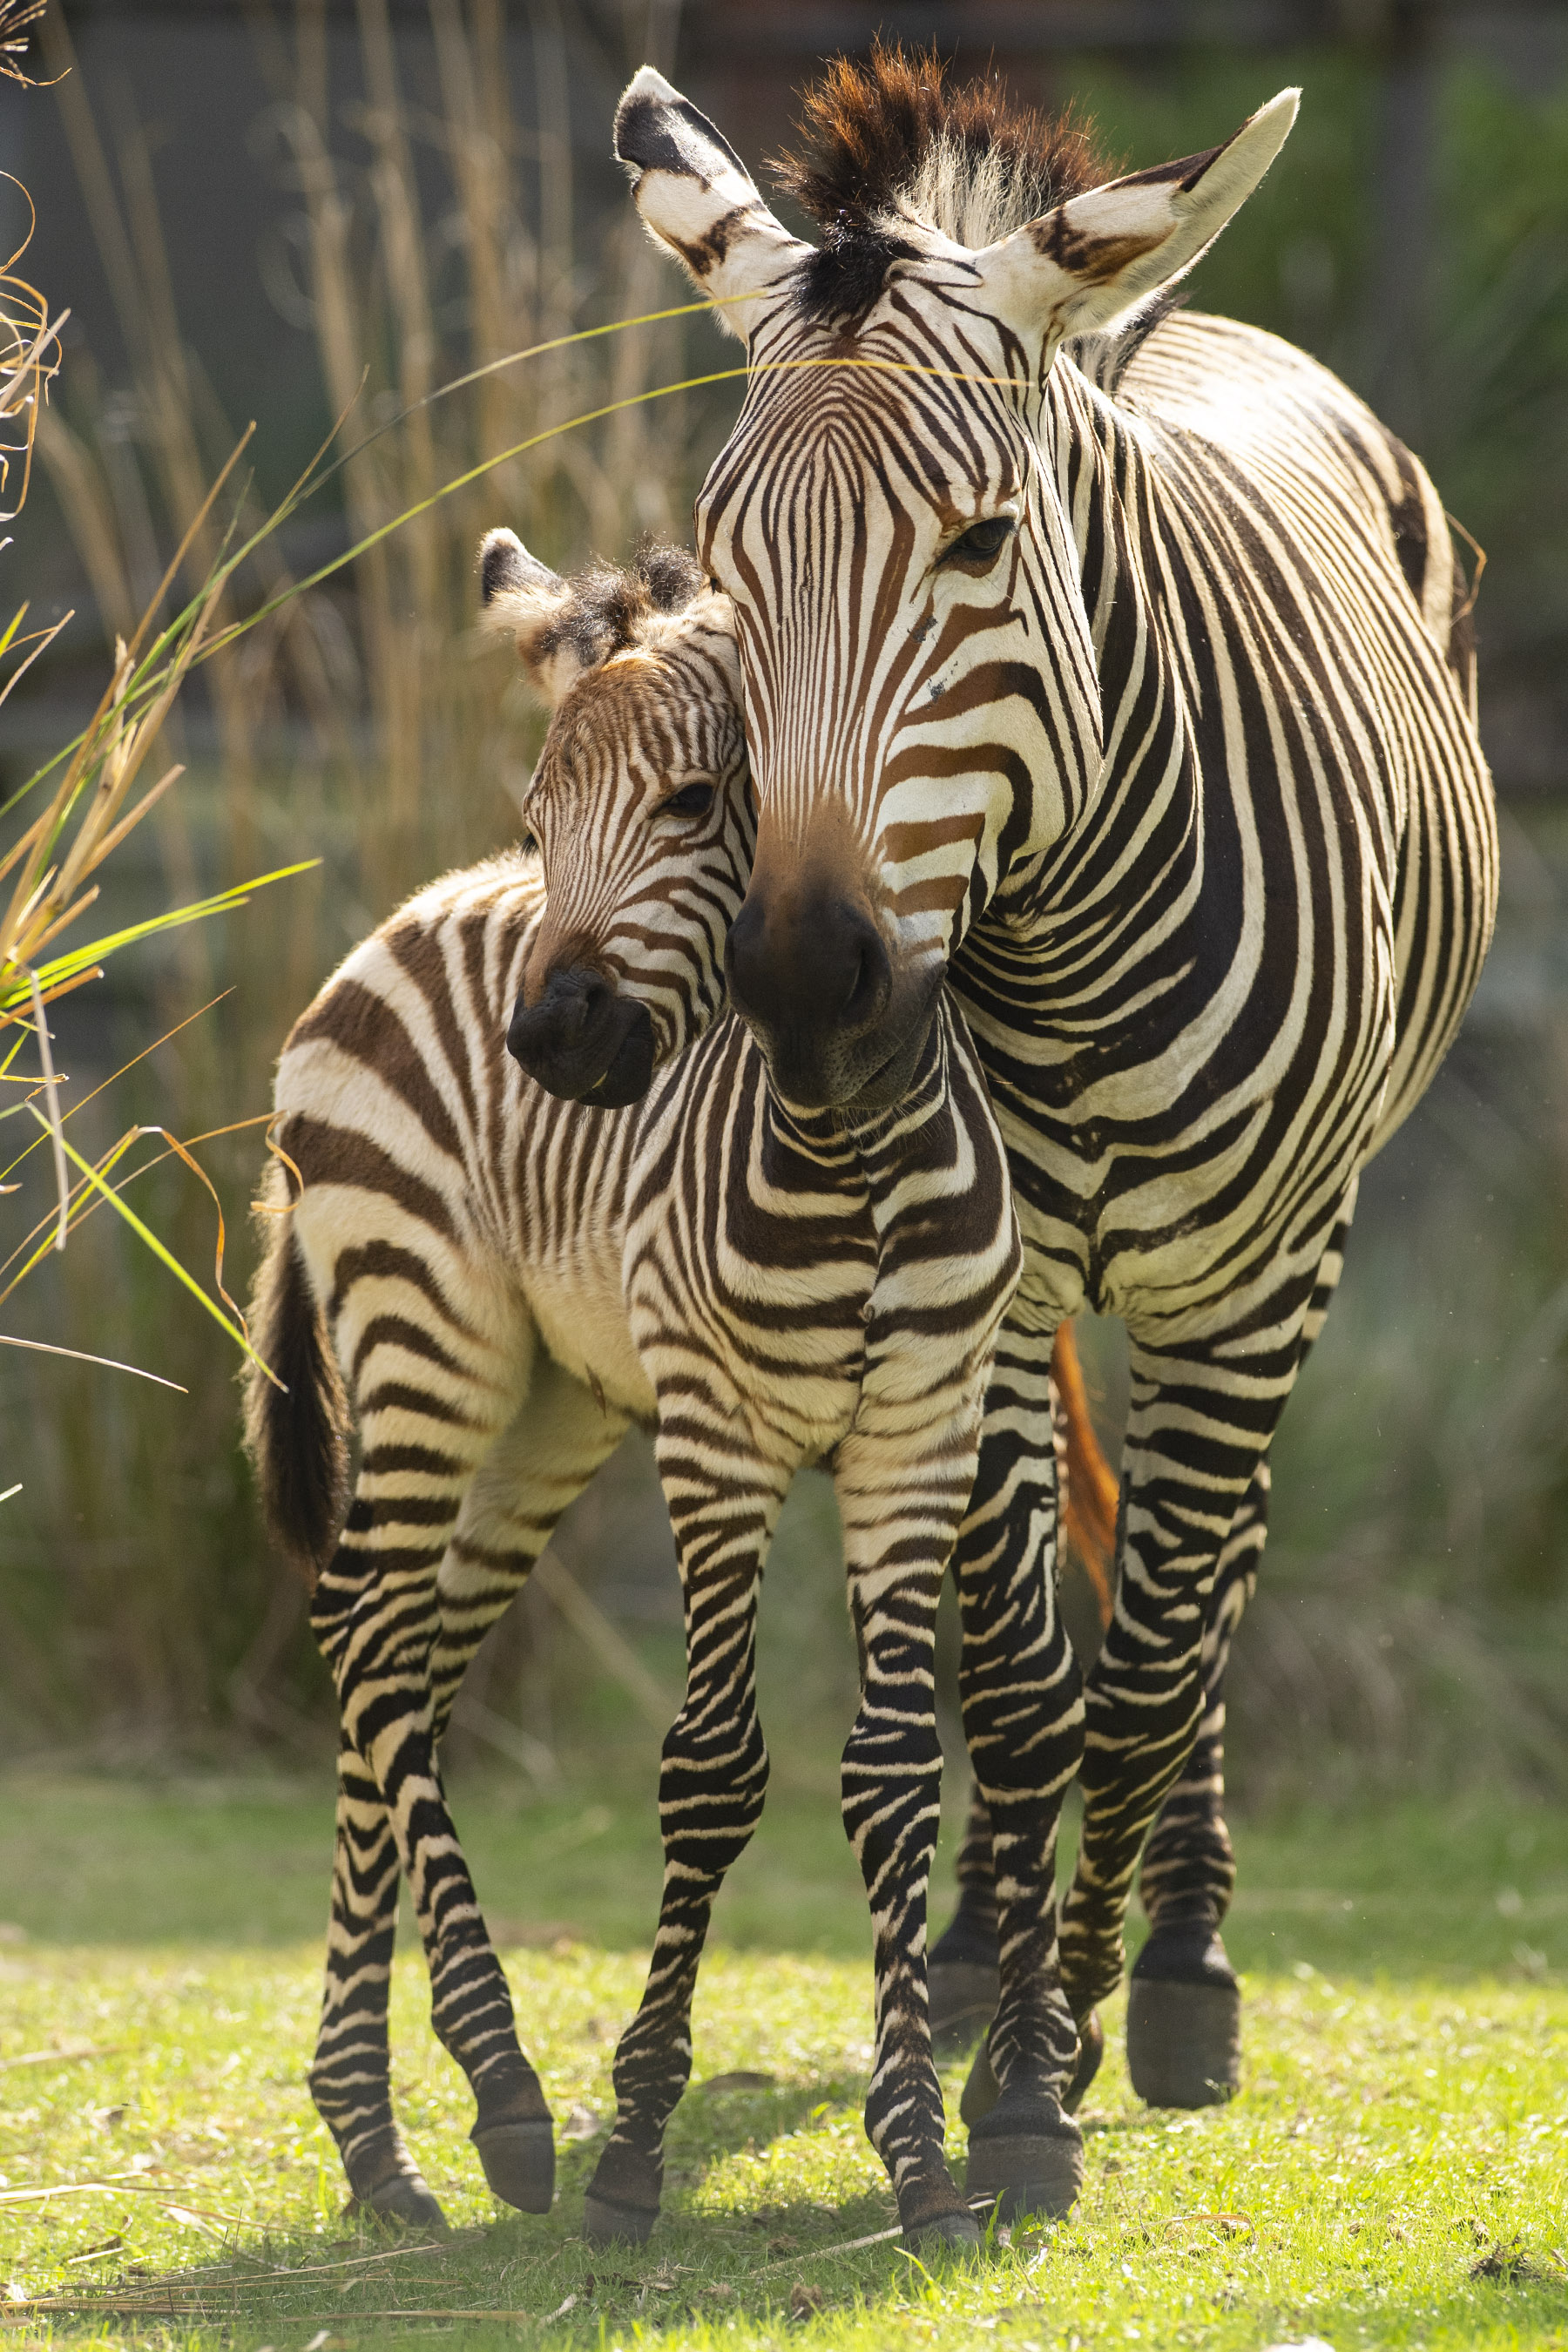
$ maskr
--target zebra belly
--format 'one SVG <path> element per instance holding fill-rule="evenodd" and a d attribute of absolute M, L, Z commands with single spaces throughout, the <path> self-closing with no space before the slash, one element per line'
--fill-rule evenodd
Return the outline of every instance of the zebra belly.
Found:
<path fill-rule="evenodd" d="M 645 1423 L 655 1415 L 656 1391 L 634 1339 L 627 1310 L 618 1236 L 614 1246 L 584 1250 L 569 1260 L 529 1266 L 526 1276 L 527 1298 L 542 1343 L 551 1357 L 563 1370 L 619 1411 Z"/>

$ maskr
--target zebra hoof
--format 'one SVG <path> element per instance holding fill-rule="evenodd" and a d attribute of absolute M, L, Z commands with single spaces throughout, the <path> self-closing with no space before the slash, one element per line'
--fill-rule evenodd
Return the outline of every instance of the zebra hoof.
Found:
<path fill-rule="evenodd" d="M 481 2161 L 489 2187 L 495 2198 L 522 2212 L 548 2213 L 553 2201 L 555 2155 L 552 2125 L 548 2121 L 527 2119 L 475 2128 L 470 2137 Z"/>
<path fill-rule="evenodd" d="M 584 2197 L 584 2232 L 590 2244 L 607 2245 L 621 2243 L 644 2244 L 650 2238 L 658 2211 L 623 2204 L 590 2192 Z"/>
<path fill-rule="evenodd" d="M 1191 2109 L 1226 2104 L 1238 2090 L 1241 2072 L 1241 1995 L 1218 1934 L 1201 1927 L 1152 1934 L 1135 1964 L 1129 1987 L 1126 2033 L 1128 2067 L 1136 2094 L 1149 2105 Z"/>
<path fill-rule="evenodd" d="M 1104 2053 L 1104 2032 L 1097 2009 L 1079 2024 L 1079 2053 L 1074 2071 L 1062 2095 L 1062 2105 L 1067 2114 L 1075 2115 L 1100 2068 Z"/>
<path fill-rule="evenodd" d="M 1068 2212 L 1081 2192 L 1084 2167 L 1082 2133 L 1053 2097 L 1046 2096 L 1023 2103 L 1003 2102 L 976 2126 L 971 2136 L 967 2179 L 968 2195 L 995 2199 L 998 2220 L 1009 2222 L 1030 2213 L 1056 2218 Z"/>
<path fill-rule="evenodd" d="M 966 2209 L 937 2214 L 903 2231 L 903 2243 L 909 2247 L 927 2252 L 944 2246 L 962 2251 L 977 2249 L 982 2242 L 983 2231 L 978 2219 Z"/>
<path fill-rule="evenodd" d="M 933 2055 L 942 2061 L 964 2054 L 990 2024 L 999 1996 L 999 1972 L 994 1963 L 962 1959 L 944 1961 L 933 1957 L 928 1969 L 929 2011 Z"/>
<path fill-rule="evenodd" d="M 369 2213 L 405 2228 L 445 2234 L 448 2226 L 439 2205 L 421 2175 L 412 2171 L 393 2174 L 366 2194 L 353 2197 L 349 2209 L 351 2213 Z"/>

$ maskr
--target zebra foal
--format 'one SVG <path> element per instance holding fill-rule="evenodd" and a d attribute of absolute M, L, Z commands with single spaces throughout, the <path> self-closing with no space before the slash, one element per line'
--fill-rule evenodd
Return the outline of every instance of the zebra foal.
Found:
<path fill-rule="evenodd" d="M 1458 1026 L 1489 943 L 1498 879 L 1489 782 L 1475 729 L 1467 602 L 1437 493 L 1415 457 L 1327 371 L 1268 334 L 1191 313 L 1159 320 L 1118 379 L 1078 363 L 1075 341 L 1143 322 L 1259 184 L 1289 131 L 1298 93 L 1283 92 L 1215 151 L 1111 180 L 1079 125 L 1012 110 L 995 82 L 954 89 L 936 60 L 878 47 L 865 65 L 841 61 L 812 92 L 783 184 L 826 232 L 816 247 L 785 229 L 720 132 L 650 68 L 623 95 L 615 136 L 641 215 L 748 347 L 745 401 L 696 503 L 699 553 L 735 604 L 759 832 L 752 880 L 726 951 L 731 996 L 789 1098 L 858 1114 L 898 1100 L 945 982 L 969 1018 L 1013 1164 L 1026 1266 L 998 1351 L 976 1492 L 956 1564 L 1051 1561 L 1057 1512 L 1045 1368 L 1058 1325 L 1084 1306 L 1124 1319 L 1132 1360 L 1115 1614 L 1082 1698 L 1026 1757 L 978 1720 L 969 1740 L 997 1855 L 1001 1995 L 988 2042 L 1002 2116 L 1068 2078 L 1094 2010 L 1121 1981 L 1125 1906 L 1152 1822 L 1142 1884 L 1152 1931 L 1132 1973 L 1129 2065 L 1143 2095 L 1193 2105 L 1227 2096 L 1238 2079 L 1239 1997 L 1219 1934 L 1235 1874 L 1217 1805 L 1225 1654 L 1264 1543 L 1271 1435 L 1336 1284 L 1360 1169 L 1420 1097 Z M 1061 1787 L 1080 1772 L 1084 1830 L 1058 1937 L 1050 1879 Z"/>
<path fill-rule="evenodd" d="M 767 1771 L 752 1671 L 758 1581 L 779 1507 L 797 1466 L 825 1457 L 836 1475 L 864 1696 L 844 1757 L 844 1809 L 875 1919 L 878 2035 L 867 2119 L 909 2230 L 972 2241 L 976 2228 L 947 2170 L 925 2012 L 924 1903 L 940 1793 L 931 1660 L 937 1594 L 973 1484 L 990 1353 L 1019 1267 L 1006 1161 L 963 1023 L 944 1003 L 906 1098 L 866 1120 L 795 1111 L 775 1097 L 748 1032 L 719 1011 L 722 937 L 744 889 L 752 838 L 729 608 L 665 556 L 663 583 L 603 577 L 575 594 L 500 533 L 484 550 L 485 597 L 556 709 L 527 803 L 542 859 L 501 858 L 424 891 L 352 956 L 289 1035 L 277 1075 L 278 1139 L 303 1190 L 274 1228 L 258 1285 L 259 1344 L 289 1388 L 251 1387 L 249 1434 L 274 1526 L 291 1549 L 317 1566 L 311 1623 L 336 1680 L 342 1726 L 328 1982 L 310 2087 L 362 2200 L 410 2220 L 437 2215 L 391 2114 L 385 2003 L 399 1871 L 408 1877 L 431 1971 L 434 2025 L 476 2091 L 474 2140 L 495 2193 L 527 2210 L 552 2199 L 552 2130 L 443 1796 L 435 1749 L 464 1665 L 573 1498 L 634 1419 L 651 1422 L 681 1569 L 689 1655 L 687 1700 L 666 1742 L 659 1792 L 667 1884 L 647 1994 L 616 2055 L 617 2119 L 588 2195 L 591 2235 L 646 2237 L 659 2204 L 664 2126 L 690 2072 L 690 1999 L 713 1896 L 759 1817 Z M 1033 2201 L 1071 2195 L 1081 2161 L 1077 2128 L 1055 2107 L 1027 2148 L 972 2159 L 972 2182 Z M 1011 1658 L 1006 1675 L 1022 1722 L 1052 1701 Z M 362 1443 L 353 1495 L 334 1547 L 350 1419 Z M 502 1051 L 511 1052 L 581 1097 L 557 1100 Z M 996 1683 L 996 1659 L 974 1659 L 971 1686 Z"/>

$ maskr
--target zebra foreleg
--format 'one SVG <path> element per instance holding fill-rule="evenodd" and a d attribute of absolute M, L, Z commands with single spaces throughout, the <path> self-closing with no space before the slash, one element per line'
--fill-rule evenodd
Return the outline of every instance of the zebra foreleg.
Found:
<path fill-rule="evenodd" d="M 979 1796 L 990 1824 L 998 1921 L 999 1989 L 996 2013 L 965 2092 L 963 2112 L 971 2127 L 969 2187 L 999 2194 L 1005 2219 L 1026 2210 L 1065 2211 L 1076 2199 L 1082 2179 L 1082 2136 L 1065 2110 L 1076 2086 L 1081 2037 L 1058 1979 L 1055 1853 L 1062 1794 L 1078 1768 L 1084 1733 L 1079 1669 L 1055 1604 L 1055 1454 L 1020 1437 L 1015 1363 L 999 1355 L 975 1498 L 958 1549 L 962 1640 L 960 1682 L 965 1733 Z M 1083 2045 L 1091 2069 L 1099 2051 L 1086 2022 Z"/>
<path fill-rule="evenodd" d="M 713 1904 L 727 1872 L 744 1850 L 763 1811 L 769 1766 L 755 1696 L 755 1624 L 761 1565 L 788 1480 L 749 1499 L 728 1492 L 721 1506 L 690 1509 L 691 1459 L 680 1424 L 661 1424 L 658 1450 L 679 1550 L 687 1628 L 688 1684 L 685 1702 L 664 1743 L 658 1793 L 666 1868 L 660 1914 L 647 1983 L 637 2012 L 618 2043 L 614 2069 L 617 2119 L 585 2195 L 584 2230 L 591 2242 L 646 2241 L 657 2220 L 662 2191 L 664 2135 L 690 2075 L 690 2007 Z"/>

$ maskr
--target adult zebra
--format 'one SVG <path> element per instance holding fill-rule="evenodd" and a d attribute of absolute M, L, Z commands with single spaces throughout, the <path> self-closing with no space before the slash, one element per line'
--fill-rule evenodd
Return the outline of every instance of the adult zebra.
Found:
<path fill-rule="evenodd" d="M 1017 1590 L 1049 1584 L 1056 1508 L 1042 1379 L 1052 1332 L 1084 1304 L 1125 1319 L 1132 1369 L 1117 1612 L 1083 1696 L 1027 1749 L 977 1724 L 970 1738 L 996 1849 L 1002 1995 L 988 2042 L 1004 2110 L 1068 2074 L 1080 2026 L 1121 1978 L 1124 1910 L 1145 1832 L 1194 1751 L 1206 1614 L 1216 1669 L 1264 1532 L 1270 1434 L 1332 1291 L 1360 1167 L 1417 1099 L 1456 1030 L 1486 950 L 1496 895 L 1495 830 L 1457 614 L 1461 590 L 1439 501 L 1420 465 L 1325 371 L 1266 334 L 1192 315 L 1159 323 L 1119 394 L 1097 387 L 1063 344 L 1129 320 L 1189 268 L 1266 173 L 1295 116 L 1286 91 L 1218 149 L 1108 184 L 1080 129 L 1011 111 L 993 85 L 955 92 L 936 64 L 879 48 L 868 67 L 839 65 L 807 101 L 805 142 L 784 183 L 828 233 L 816 248 L 785 231 L 718 131 L 650 68 L 623 96 L 615 133 L 643 218 L 748 342 L 745 404 L 698 499 L 699 551 L 737 606 L 760 830 L 753 881 L 729 942 L 731 992 L 792 1100 L 845 1106 L 896 1099 L 945 975 L 970 1015 L 1012 1158 L 1026 1269 L 999 1356 L 975 1499 L 958 1561 L 1009 1559 Z M 1140 2087 L 1196 2102 L 1231 2087 L 1239 2002 L 1219 1934 L 1232 1873 L 1205 1787 L 1212 1741 L 1144 1893 L 1152 1921 L 1129 2011 L 1130 2058 Z M 1058 1939 L 1048 1888 L 1060 1793 L 1081 1772 L 1084 1834 Z"/>

